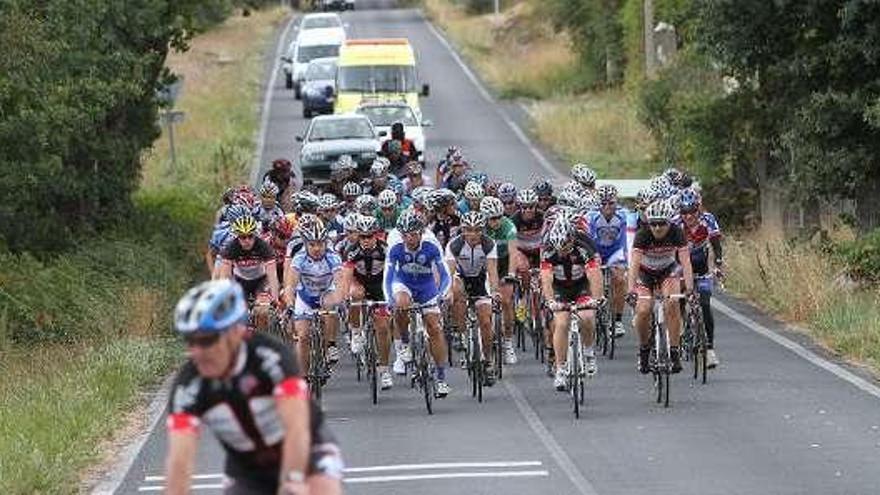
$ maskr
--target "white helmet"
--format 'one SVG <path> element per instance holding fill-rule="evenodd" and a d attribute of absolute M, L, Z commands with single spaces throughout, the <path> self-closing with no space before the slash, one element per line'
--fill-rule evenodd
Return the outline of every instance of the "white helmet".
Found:
<path fill-rule="evenodd" d="M 670 203 L 664 200 L 658 200 L 650 204 L 645 210 L 645 216 L 648 221 L 670 221 L 674 215 L 675 211 Z"/>
<path fill-rule="evenodd" d="M 545 244 L 556 250 L 560 250 L 572 239 L 574 230 L 570 220 L 566 215 L 559 215 L 549 228 L 545 237 Z"/>
<path fill-rule="evenodd" d="M 466 199 L 478 201 L 484 197 L 484 190 L 482 185 L 478 182 L 474 181 L 470 181 L 465 185 L 464 192 L 464 196 Z"/>
<path fill-rule="evenodd" d="M 595 185 L 596 177 L 595 172 L 587 165 L 583 163 L 578 163 L 573 166 L 571 171 L 573 179 L 575 180 L 585 187 L 591 188 Z"/>
<path fill-rule="evenodd" d="M 382 208 L 388 208 L 392 207 L 396 205 L 398 200 L 396 194 L 393 190 L 389 189 L 384 189 L 378 196 L 378 205 Z"/>
<path fill-rule="evenodd" d="M 504 207 L 503 202 L 498 198 L 489 196 L 484 198 L 483 198 L 480 204 L 480 211 L 488 218 L 493 218 L 501 216 L 504 214 Z"/>

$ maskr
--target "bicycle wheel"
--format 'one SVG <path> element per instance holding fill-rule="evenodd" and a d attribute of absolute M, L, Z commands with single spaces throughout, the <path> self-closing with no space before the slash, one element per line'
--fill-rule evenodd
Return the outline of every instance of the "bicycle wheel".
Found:
<path fill-rule="evenodd" d="M 428 365 L 426 351 L 423 350 L 422 354 L 419 360 L 418 375 L 419 373 L 419 384 L 421 389 L 422 389 L 427 411 L 429 415 L 433 414 L 432 400 L 434 396 L 433 377 Z"/>
<path fill-rule="evenodd" d="M 665 394 L 664 407 L 668 408 L 670 399 L 670 373 L 669 369 L 665 369 L 662 377 L 665 381 Z"/>
<path fill-rule="evenodd" d="M 568 359 L 569 363 L 568 370 L 569 391 L 573 404 L 574 415 L 578 420 L 580 413 L 580 407 L 582 403 L 582 397 L 581 395 L 583 391 L 580 370 L 582 365 L 578 351 L 579 342 L 577 338 L 570 339 L 568 353 L 569 351 Z"/>
<path fill-rule="evenodd" d="M 377 346 L 375 333 L 371 325 L 366 329 L 367 335 L 366 357 L 367 359 L 367 371 L 370 381 L 371 398 L 374 405 L 378 403 L 378 387 L 377 364 Z"/>
<path fill-rule="evenodd" d="M 501 313 L 495 315 L 495 319 L 493 337 L 493 357 L 495 361 L 496 377 L 499 380 L 503 378 L 503 356 L 504 350 L 502 330 Z"/>

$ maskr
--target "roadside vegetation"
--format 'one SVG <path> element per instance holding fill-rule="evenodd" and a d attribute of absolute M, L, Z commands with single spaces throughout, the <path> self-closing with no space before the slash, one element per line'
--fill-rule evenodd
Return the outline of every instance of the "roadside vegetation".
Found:
<path fill-rule="evenodd" d="M 876 195 L 880 181 L 880 123 L 876 71 L 860 71 L 856 78 L 852 68 L 880 66 L 880 54 L 866 47 L 875 46 L 880 7 L 862 1 L 845 5 L 836 0 L 778 5 L 759 0 L 708 3 L 691 0 L 653 0 L 655 27 L 660 21 L 675 28 L 676 56 L 660 66 L 653 77 L 646 76 L 643 0 L 600 1 L 596 0 L 514 0 L 502 2 L 505 10 L 496 17 L 490 0 L 423 0 L 425 10 L 501 98 L 523 98 L 532 120 L 534 134 L 567 162 L 587 161 L 604 177 L 646 177 L 672 163 L 699 176 L 707 203 L 728 233 L 726 255 L 729 271 L 728 288 L 785 320 L 805 326 L 813 337 L 840 356 L 880 369 L 880 230 L 880 204 Z M 763 213 L 760 197 L 781 190 L 778 208 L 786 218 L 800 217 L 799 225 L 769 234 L 759 229 Z M 842 199 L 853 201 L 857 212 L 822 222 L 818 204 Z M 849 235 L 846 240 L 833 239 L 842 220 Z"/>
<path fill-rule="evenodd" d="M 169 53 L 164 66 L 184 78 L 184 90 L 175 107 L 186 112 L 186 121 L 176 127 L 177 168 L 171 167 L 166 136 L 153 133 L 143 149 L 134 148 L 137 174 L 133 186 L 116 191 L 112 198 L 124 215 L 107 210 L 98 215 L 105 222 L 89 222 L 80 218 L 69 230 L 58 230 L 58 245 L 22 244 L 6 225 L 0 235 L 0 350 L 0 480 L 0 493 L 74 493 L 86 490 L 83 472 L 107 455 L 102 450 L 142 406 L 141 392 L 157 383 L 180 360 L 181 350 L 170 329 L 171 306 L 193 280 L 203 276 L 202 251 L 220 191 L 236 181 L 246 180 L 252 155 L 265 47 L 287 12 L 281 9 L 258 10 L 243 18 L 230 1 L 214 4 L 204 1 L 198 23 L 203 34 L 187 40 L 190 51 Z M 53 211 L 37 208 L 25 218 L 51 217 Z M 0 86 L 19 74 L 0 72 Z M 4 171 L 9 169 L 9 147 L 2 157 Z M 69 165 L 60 154 L 55 165 L 63 170 Z M 89 188 L 82 188 L 77 198 L 89 200 Z M 10 139 L 7 128 L 0 126 L 0 140 Z M 15 206 L 4 201 L 0 208 L 5 213 Z M 15 198 L 27 193 L 18 189 Z M 0 23 L 8 20 L 0 12 Z"/>

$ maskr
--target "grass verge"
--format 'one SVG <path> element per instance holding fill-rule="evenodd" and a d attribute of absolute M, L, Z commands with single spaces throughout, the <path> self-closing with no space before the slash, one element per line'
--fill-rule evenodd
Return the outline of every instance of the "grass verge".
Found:
<path fill-rule="evenodd" d="M 140 404 L 139 392 L 166 375 L 180 353 L 168 328 L 171 306 L 189 283 L 202 274 L 201 253 L 221 188 L 246 179 L 252 153 L 265 45 L 287 11 L 277 8 L 243 17 L 237 16 L 192 41 L 192 51 L 172 56 L 168 64 L 185 78 L 185 88 L 176 108 L 187 111 L 187 121 L 176 129 L 178 166 L 171 166 L 165 137 L 144 158 L 143 179 L 129 223 L 97 237 L 84 238 L 78 248 L 48 261 L 0 251 L 0 363 L 0 481 L 0 493 L 75 493 L 81 491 L 83 471 L 104 456 L 100 451 Z"/>
<path fill-rule="evenodd" d="M 461 6 L 449 0 L 424 0 L 424 8 L 433 22 L 442 28 L 469 62 L 502 98 L 527 98 L 531 100 L 527 106 L 532 122 L 533 132 L 540 141 L 570 163 L 588 162 L 601 176 L 619 178 L 644 178 L 660 170 L 655 142 L 636 115 L 635 106 L 623 91 L 585 92 L 576 57 L 566 36 L 555 29 L 542 13 L 538 3 L 532 0 L 520 0 L 504 11 L 498 19 L 492 15 L 469 16 Z"/>
<path fill-rule="evenodd" d="M 760 233 L 756 233 L 727 244 L 725 248 L 725 258 L 730 268 L 727 285 L 732 292 L 755 302 L 761 307 L 787 321 L 803 324 L 810 335 L 829 350 L 849 360 L 870 366 L 876 374 L 880 368 L 880 295 L 874 290 L 844 282 L 844 267 L 833 261 L 816 247 Z"/>

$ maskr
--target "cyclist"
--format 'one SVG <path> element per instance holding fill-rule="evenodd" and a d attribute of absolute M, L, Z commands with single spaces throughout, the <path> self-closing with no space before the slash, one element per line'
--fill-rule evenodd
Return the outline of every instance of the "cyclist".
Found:
<path fill-rule="evenodd" d="M 359 238 L 357 243 L 347 246 L 343 253 L 345 275 L 349 281 L 349 295 L 352 301 L 368 300 L 377 302 L 385 300 L 382 288 L 384 267 L 386 252 L 386 244 L 377 236 L 381 230 L 376 218 L 368 216 L 358 216 L 354 225 Z M 381 390 L 391 389 L 393 382 L 388 367 L 390 348 L 390 313 L 386 307 L 378 307 L 373 314 L 373 327 L 375 331 L 378 350 L 378 370 Z M 350 309 L 351 335 L 351 352 L 358 355 L 362 351 L 366 341 L 360 324 L 362 320 L 360 307 Z"/>
<path fill-rule="evenodd" d="M 649 299 L 638 299 L 637 296 L 650 296 L 658 292 L 667 295 L 680 294 L 680 281 L 683 273 L 687 293 L 692 294 L 694 280 L 687 243 L 681 228 L 670 221 L 675 214 L 670 203 L 662 200 L 654 202 L 647 207 L 644 213 L 647 221 L 637 232 L 633 244 L 628 275 L 629 299 L 631 303 L 635 301 L 635 314 L 633 322 L 639 337 L 639 371 L 644 374 L 649 373 L 648 362 L 650 351 L 652 308 L 654 303 Z M 665 318 L 669 335 L 670 353 L 674 374 L 682 371 L 679 349 L 681 330 L 681 318 L 679 301 L 671 299 L 664 301 Z"/>
<path fill-rule="evenodd" d="M 249 209 L 243 205 L 237 204 L 230 204 L 225 209 L 220 221 L 214 226 L 206 254 L 206 263 L 212 278 L 216 278 L 219 273 L 220 262 L 221 262 L 220 254 L 225 246 L 235 238 L 231 231 L 231 223 L 238 218 L 250 214 Z"/>
<path fill-rule="evenodd" d="M 519 205 L 517 201 L 518 194 L 518 190 L 515 184 L 508 182 L 500 184 L 497 193 L 497 197 L 502 201 L 504 208 L 504 213 L 507 217 L 512 219 L 519 210 Z"/>
<path fill-rule="evenodd" d="M 387 232 L 395 226 L 400 215 L 403 209 L 398 203 L 398 196 L 392 189 L 384 189 L 378 196 L 377 200 L 378 206 L 374 213 L 381 229 Z"/>
<path fill-rule="evenodd" d="M 445 156 L 439 162 L 435 172 L 435 184 L 442 184 L 444 178 L 451 169 L 451 164 L 456 161 L 462 160 L 463 156 L 460 148 L 454 145 L 447 147 Z"/>
<path fill-rule="evenodd" d="M 370 177 L 363 189 L 363 193 L 370 194 L 374 196 L 377 196 L 388 187 L 390 162 L 387 158 L 379 156 L 372 163 L 370 170 Z"/>
<path fill-rule="evenodd" d="M 556 200 L 553 187 L 551 183 L 545 179 L 540 179 L 532 187 L 538 197 L 538 206 L 540 211 L 545 211 L 556 204 Z"/>
<path fill-rule="evenodd" d="M 460 213 L 463 214 L 473 211 L 479 211 L 480 202 L 485 195 L 483 187 L 480 183 L 472 180 L 465 185 L 462 199 L 458 201 L 457 206 Z"/>
<path fill-rule="evenodd" d="M 695 276 L 706 276 L 709 272 L 709 262 L 710 246 L 713 257 L 716 276 L 720 276 L 723 265 L 722 234 L 718 223 L 714 215 L 702 210 L 701 196 L 691 188 L 685 188 L 680 195 L 680 202 L 681 222 L 684 233 L 689 245 L 691 265 Z M 702 288 L 698 282 L 697 287 L 703 314 L 703 319 L 707 334 L 707 367 L 714 368 L 718 366 L 719 362 L 714 347 L 714 319 L 711 308 L 711 286 L 707 285 Z"/>
<path fill-rule="evenodd" d="M 318 212 L 318 216 L 323 222 L 329 233 L 329 240 L 334 243 L 343 236 L 344 231 L 342 223 L 342 219 L 338 214 L 339 204 L 336 196 L 331 193 L 324 193 L 319 197 Z"/>
<path fill-rule="evenodd" d="M 414 190 L 420 187 L 434 187 L 434 180 L 427 174 L 424 173 L 424 167 L 420 161 L 410 161 L 406 167 L 406 177 L 403 178 L 402 182 L 404 187 L 404 191 L 408 194 L 412 194 Z"/>
<path fill-rule="evenodd" d="M 580 185 L 587 191 L 594 192 L 596 183 L 596 174 L 589 166 L 583 163 L 578 163 L 573 166 L 571 171 L 572 179 Z"/>
<path fill-rule="evenodd" d="M 594 241 L 601 258 L 601 264 L 611 268 L 612 300 L 610 301 L 614 319 L 614 337 L 622 337 L 625 333 L 622 317 L 625 302 L 626 282 L 625 274 L 627 265 L 626 214 L 618 205 L 618 192 L 616 186 L 609 184 L 603 184 L 597 188 L 597 196 L 600 206 L 598 210 L 591 211 L 587 216 L 587 223 L 590 235 Z"/>
<path fill-rule="evenodd" d="M 290 211 L 292 208 L 291 196 L 301 188 L 292 169 L 292 164 L 289 160 L 282 158 L 278 158 L 272 162 L 270 170 L 266 172 L 262 178 L 263 182 L 270 181 L 274 183 L 278 188 L 277 200 L 279 204 L 284 211 Z"/>
<path fill-rule="evenodd" d="M 467 298 L 479 298 L 476 302 L 476 311 L 482 343 L 483 354 L 481 357 L 485 365 L 486 377 L 485 384 L 491 386 L 494 382 L 494 369 L 492 361 L 485 357 L 491 350 L 492 338 L 492 298 L 498 298 L 499 284 L 497 266 L 498 255 L 495 242 L 485 234 L 486 218 L 480 211 L 467 212 L 462 216 L 461 233 L 450 240 L 446 247 L 446 258 L 451 273 L 455 274 L 453 286 L 452 320 L 460 333 L 464 333 Z M 467 339 L 467 335 L 462 335 L 463 340 Z"/>
<path fill-rule="evenodd" d="M 378 204 L 375 197 L 369 194 L 360 194 L 355 201 L 354 207 L 356 212 L 362 215 L 372 216 L 378 206 Z"/>
<path fill-rule="evenodd" d="M 405 153 L 404 147 L 400 141 L 394 140 L 389 140 L 384 143 L 381 155 L 389 162 L 389 174 L 396 175 L 401 173 L 404 171 L 406 163 L 408 163 L 409 158 Z"/>
<path fill-rule="evenodd" d="M 283 280 L 284 261 L 286 256 L 287 246 L 293 237 L 294 229 L 294 224 L 289 220 L 287 215 L 281 217 L 269 225 L 268 232 L 270 237 L 268 243 L 275 253 L 277 277 L 279 281 Z"/>
<path fill-rule="evenodd" d="M 355 210 L 356 206 L 355 205 L 356 199 L 363 193 L 361 185 L 358 182 L 350 181 L 343 186 L 343 204 L 340 208 L 340 213 L 345 214 Z"/>
<path fill-rule="evenodd" d="M 408 209 L 398 220 L 397 229 L 399 233 L 388 247 L 383 288 L 386 301 L 393 301 L 397 330 L 404 339 L 408 340 L 407 332 L 409 317 L 407 310 L 413 302 L 420 304 L 437 303 L 440 297 L 449 298 L 450 276 L 443 258 L 442 248 L 436 243 L 422 239 L 425 228 L 425 222 L 418 214 Z M 446 397 L 450 391 L 446 378 L 447 349 L 440 323 L 440 309 L 438 305 L 424 310 L 423 314 L 436 370 L 437 387 L 436 394 L 439 398 Z M 407 343 L 401 342 L 397 356 L 404 361 L 411 360 L 412 354 Z M 439 275 L 439 286 L 434 276 Z"/>
<path fill-rule="evenodd" d="M 254 302 L 254 327 L 263 329 L 268 326 L 269 304 L 278 300 L 279 292 L 275 255 L 268 243 L 259 237 L 259 224 L 253 216 L 245 215 L 235 220 L 230 227 L 235 238 L 222 251 L 218 279 L 233 279 L 241 285 L 248 302 Z"/>
<path fill-rule="evenodd" d="M 226 453 L 224 493 L 228 495 L 271 494 L 340 494 L 343 464 L 340 452 L 319 408 L 309 401 L 308 387 L 290 350 L 273 338 L 257 333 L 246 340 L 247 310 L 243 292 L 238 284 L 227 280 L 203 282 L 189 290 L 176 305 L 174 317 L 176 330 L 185 339 L 188 359 L 177 375 L 169 398 L 168 441 L 166 460 L 166 494 L 189 493 L 192 473 L 195 467 L 201 425 L 213 431 Z"/>
<path fill-rule="evenodd" d="M 513 305 L 513 286 L 511 282 L 515 277 L 512 270 L 513 266 L 510 262 L 510 252 L 516 251 L 516 228 L 512 221 L 503 214 L 503 204 L 500 199 L 493 197 L 486 197 L 481 201 L 480 210 L 485 216 L 487 220 L 486 234 L 495 242 L 498 256 L 497 271 L 500 277 L 504 277 L 499 288 L 502 309 L 504 345 L 504 364 L 516 364 L 517 358 L 512 338 L 514 310 Z"/>
<path fill-rule="evenodd" d="M 355 213 L 350 213 L 344 217 L 342 223 L 344 235 L 334 246 L 333 250 L 341 255 L 353 246 L 357 245 L 359 241 L 359 233 L 357 229 L 357 221 L 362 215 Z"/>
<path fill-rule="evenodd" d="M 455 233 L 460 224 L 460 218 L 455 200 L 455 193 L 448 189 L 438 189 L 431 192 L 427 199 L 434 216 L 433 222 L 430 229 L 438 240 L 441 246 L 445 247 L 446 243 Z"/>
<path fill-rule="evenodd" d="M 265 228 L 278 219 L 284 216 L 284 212 L 277 204 L 278 187 L 272 181 L 266 181 L 261 186 L 259 191 L 260 195 L 260 204 L 256 210 L 256 216 L 258 220 Z"/>
<path fill-rule="evenodd" d="M 564 306 L 568 304 L 585 305 L 591 298 L 602 299 L 600 259 L 591 238 L 585 235 L 578 235 L 569 216 L 561 213 L 548 229 L 541 256 L 541 279 L 546 305 L 553 313 L 553 342 L 556 370 L 553 386 L 560 391 L 564 391 L 567 383 L 566 368 L 568 331 L 570 315 Z M 579 329 L 584 350 L 584 361 L 585 372 L 589 375 L 595 374 L 597 370 L 595 354 L 593 347 L 595 341 L 594 320 L 594 310 L 578 310 Z"/>
<path fill-rule="evenodd" d="M 540 261 L 541 236 L 543 232 L 544 214 L 537 210 L 537 196 L 530 188 L 518 191 L 517 200 L 520 210 L 511 218 L 517 230 L 517 246 L 519 262 L 518 269 L 527 273 L 530 268 L 538 268 Z"/>
<path fill-rule="evenodd" d="M 316 219 L 299 228 L 306 247 L 285 261 L 284 288 L 285 302 L 293 308 L 294 328 L 300 360 L 306 370 L 309 366 L 309 331 L 312 317 L 318 309 L 330 309 L 339 303 L 349 292 L 342 277 L 341 260 L 337 254 L 327 248 L 328 231 L 320 220 Z M 325 355 L 327 362 L 332 364 L 338 361 L 339 353 L 336 343 L 336 336 L 338 319 L 333 316 L 323 316 L 324 340 L 327 344 Z"/>
<path fill-rule="evenodd" d="M 445 188 L 457 193 L 464 188 L 469 179 L 467 172 L 468 172 L 470 168 L 466 161 L 461 157 L 452 157 L 457 158 L 450 162 L 448 173 L 444 174 L 443 180 L 439 183 L 441 187 Z"/>
<path fill-rule="evenodd" d="M 344 185 L 349 182 L 357 180 L 357 165 L 351 156 L 347 154 L 343 154 L 334 162 L 330 164 L 330 182 L 325 189 L 326 192 L 331 192 L 338 196 L 342 196 Z"/>

